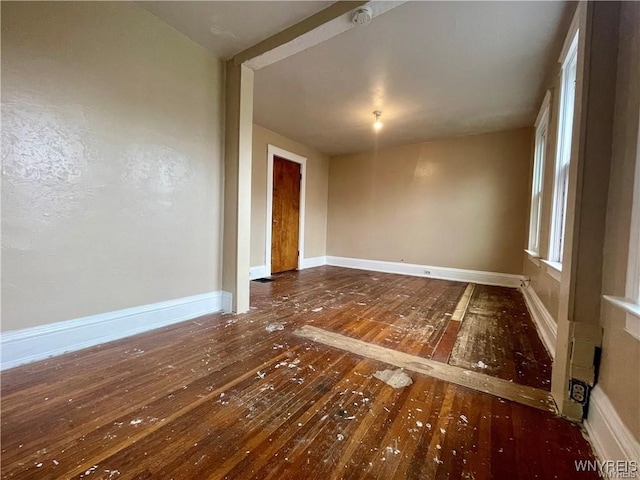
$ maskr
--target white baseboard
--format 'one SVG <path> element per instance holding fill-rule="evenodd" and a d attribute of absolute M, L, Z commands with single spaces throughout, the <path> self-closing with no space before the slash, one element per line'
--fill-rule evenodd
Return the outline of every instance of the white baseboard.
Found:
<path fill-rule="evenodd" d="M 250 267 L 250 280 L 253 280 L 267 277 L 267 274 L 266 265 L 262 265 L 258 266 Z"/>
<path fill-rule="evenodd" d="M 320 256 L 318 257 L 304 258 L 301 260 L 300 267 L 301 270 L 326 265 L 327 263 L 327 256 Z M 267 270 L 266 265 L 261 265 L 259 266 L 250 267 L 250 280 L 253 280 L 267 277 Z"/>
<path fill-rule="evenodd" d="M 301 264 L 301 269 L 312 268 L 322 266 L 327 264 L 327 256 L 318 256 L 320 257 L 303 258 Z"/>
<path fill-rule="evenodd" d="M 221 311 L 225 313 L 229 313 L 232 312 L 233 308 L 233 294 L 229 292 L 223 291 L 221 291 L 221 302 L 220 307 Z"/>
<path fill-rule="evenodd" d="M 531 286 L 521 288 L 528 309 L 538 331 L 539 335 L 543 342 L 552 359 L 555 359 L 555 349 L 557 334 L 557 324 Z"/>
<path fill-rule="evenodd" d="M 423 265 L 402 263 L 331 256 L 326 256 L 328 265 L 390 273 L 441 279 L 491 285 L 511 287 L 520 287 L 524 277 L 520 275 L 480 271 Z"/>
<path fill-rule="evenodd" d="M 228 304 L 230 311 L 230 293 L 218 291 L 120 310 L 41 326 L 0 333 L 0 371 L 13 367 L 93 346 L 201 316 L 221 311 Z"/>
<path fill-rule="evenodd" d="M 596 455 L 603 461 L 607 460 L 640 461 L 640 444 L 622 421 L 611 402 L 597 384 L 590 394 L 588 416 L 584 423 Z"/>

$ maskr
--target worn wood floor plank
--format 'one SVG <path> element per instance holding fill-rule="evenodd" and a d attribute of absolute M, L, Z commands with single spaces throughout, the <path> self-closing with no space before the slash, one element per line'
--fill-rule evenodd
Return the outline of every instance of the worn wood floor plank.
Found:
<path fill-rule="evenodd" d="M 0 434 L 2 479 L 260 479 L 271 478 L 338 479 L 543 478 L 576 479 L 574 460 L 594 459 L 578 427 L 546 411 L 525 406 L 405 369 L 413 384 L 395 389 L 373 375 L 389 368 L 389 364 L 322 345 L 292 333 L 308 325 L 426 360 L 452 350 L 451 319 L 468 284 L 329 267 L 279 274 L 273 283 L 252 285 L 251 311 L 242 315 L 210 315 L 110 343 L 2 372 Z M 529 336 L 536 333 L 519 327 L 523 317 L 516 290 L 486 289 L 478 284 L 471 298 L 462 325 L 470 318 L 496 318 L 522 338 L 496 339 L 501 348 L 493 348 L 496 363 L 510 366 L 495 371 L 496 376 L 512 375 L 521 367 L 523 383 L 547 375 L 540 362 L 528 362 L 539 353 Z M 491 335 L 492 330 L 475 323 L 477 330 L 469 335 Z"/>
<path fill-rule="evenodd" d="M 456 321 L 462 321 L 466 312 L 472 297 L 475 288 L 475 284 L 468 284 L 460 300 L 457 305 L 455 310 L 452 316 L 451 320 Z"/>
<path fill-rule="evenodd" d="M 525 306 L 523 297 L 518 290 L 494 286 L 478 285 L 470 299 L 468 307 L 449 360 L 449 364 L 471 370 L 488 374 L 519 383 L 550 391 L 551 371 L 551 360 L 536 332 L 535 327 Z"/>
<path fill-rule="evenodd" d="M 369 358 L 381 361 L 397 367 L 404 368 L 481 392 L 493 395 L 553 413 L 557 412 L 553 399 L 548 392 L 526 386 L 513 383 L 505 380 L 480 373 L 455 367 L 442 363 L 407 354 L 330 332 L 311 326 L 305 326 L 293 332 L 294 334 L 323 344 Z"/>

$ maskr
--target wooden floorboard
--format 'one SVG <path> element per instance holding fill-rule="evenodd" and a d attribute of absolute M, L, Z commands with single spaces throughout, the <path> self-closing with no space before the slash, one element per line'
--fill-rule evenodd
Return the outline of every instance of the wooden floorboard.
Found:
<path fill-rule="evenodd" d="M 478 285 L 473 293 L 449 360 L 451 365 L 487 374 L 532 387 L 550 390 L 551 376 L 551 359 L 536 332 L 536 328 L 529 314 L 520 291 L 502 287 Z"/>
<path fill-rule="evenodd" d="M 553 413 L 557 412 L 553 399 L 549 392 L 524 385 L 519 384 L 481 373 L 454 367 L 445 363 L 435 361 L 389 349 L 310 326 L 304 326 L 293 333 L 298 336 L 361 356 L 381 361 L 390 365 L 409 370 L 472 389 L 484 393 L 493 395 Z"/>
<path fill-rule="evenodd" d="M 413 384 L 397 389 L 374 377 L 375 372 L 396 367 L 295 336 L 292 332 L 307 325 L 427 359 L 440 347 L 440 354 L 476 364 L 480 357 L 442 341 L 467 284 L 330 267 L 318 268 L 279 275 L 273 283 L 252 284 L 251 312 L 241 315 L 210 315 L 107 344 L 5 371 L 1 380 L 1 475 L 3 479 L 172 479 L 262 478 L 329 479 L 421 479 L 466 478 L 472 479 L 596 478 L 596 474 L 576 474 L 574 460 L 594 459 L 579 427 L 550 413 L 407 370 Z M 518 365 L 519 347 L 527 357 L 539 355 L 530 338 L 508 339 L 491 359 L 510 365 L 494 373 L 500 379 L 523 369 L 521 384 L 538 387 L 547 374 L 539 361 Z M 524 314 L 500 303 L 518 304 L 517 295 L 499 301 L 500 291 L 476 285 L 460 327 L 464 327 L 470 315 L 482 316 L 481 305 L 499 309 L 501 322 L 526 322 Z M 529 336 L 533 332 L 523 328 L 510 335 Z"/>

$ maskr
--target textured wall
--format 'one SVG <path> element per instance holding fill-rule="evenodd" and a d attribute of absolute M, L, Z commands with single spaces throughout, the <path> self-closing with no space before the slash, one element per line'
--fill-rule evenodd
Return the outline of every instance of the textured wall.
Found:
<path fill-rule="evenodd" d="M 3 2 L 2 11 L 2 330 L 12 330 L 212 291 L 220 290 L 221 256 L 220 252 L 222 95 L 222 65 L 219 60 L 135 4 L 127 2 Z"/>
<path fill-rule="evenodd" d="M 330 162 L 329 197 L 328 255 L 518 274 L 522 273 L 522 262 L 528 214 L 528 174 L 531 151 L 531 129 L 526 128 L 490 134 L 456 138 L 333 158 Z"/>

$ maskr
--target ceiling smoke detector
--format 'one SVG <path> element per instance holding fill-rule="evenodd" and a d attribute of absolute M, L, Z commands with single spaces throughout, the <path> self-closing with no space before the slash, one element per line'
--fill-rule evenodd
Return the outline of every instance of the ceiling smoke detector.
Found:
<path fill-rule="evenodd" d="M 366 26 L 371 22 L 372 18 L 372 12 L 371 8 L 367 7 L 360 7 L 354 11 L 351 21 L 355 26 Z"/>

